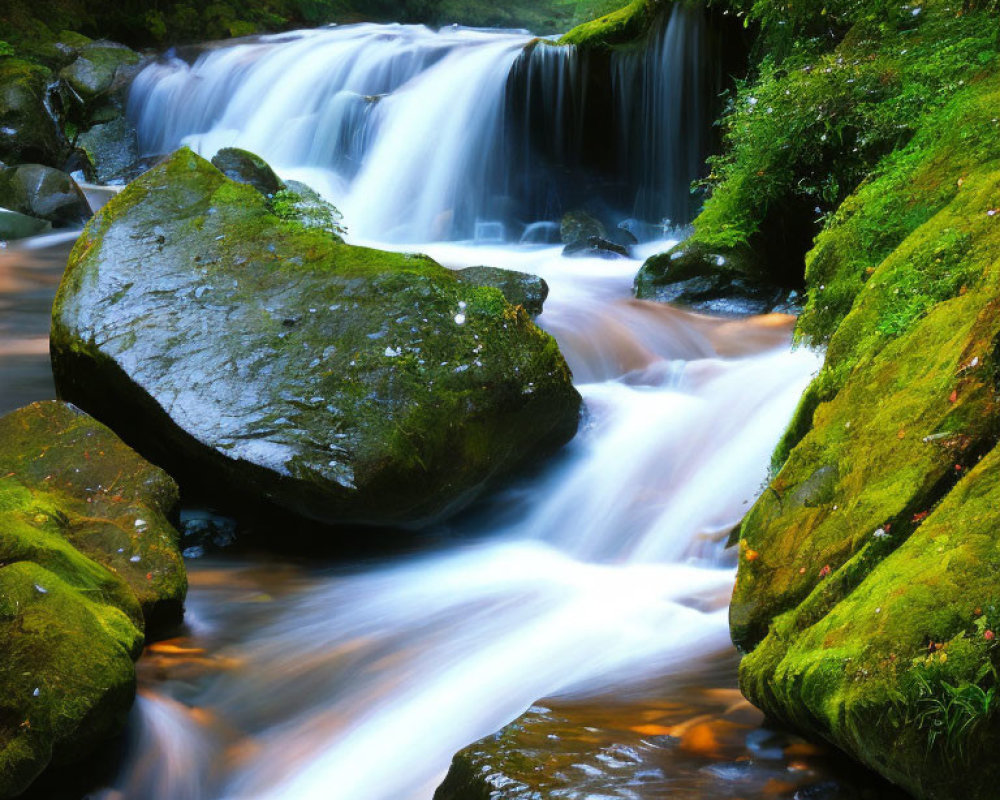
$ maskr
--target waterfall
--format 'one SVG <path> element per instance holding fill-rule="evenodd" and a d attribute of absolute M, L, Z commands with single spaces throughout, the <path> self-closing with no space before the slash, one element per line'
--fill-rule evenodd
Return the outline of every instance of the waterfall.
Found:
<path fill-rule="evenodd" d="M 518 32 L 483 31 L 453 27 L 435 31 L 419 26 L 361 24 L 269 37 L 206 48 L 189 63 L 173 54 L 147 67 L 133 83 L 129 108 L 145 155 L 162 154 L 186 143 L 208 158 L 224 146 L 238 146 L 259 153 L 282 174 L 312 183 L 342 210 L 349 226 L 359 238 L 389 242 L 419 242 L 476 238 L 477 230 L 517 242 L 533 224 L 558 221 L 564 212 L 585 206 L 612 224 L 632 215 L 657 225 L 665 215 L 685 223 L 692 213 L 688 185 L 703 169 L 705 128 L 702 71 L 703 11 L 678 7 L 641 52 L 609 57 L 580 52 Z"/>
<path fill-rule="evenodd" d="M 365 25 L 331 28 L 207 48 L 189 63 L 173 55 L 143 70 L 133 88 L 129 107 L 147 154 L 188 143 L 206 156 L 229 144 L 259 152 L 283 175 L 309 181 L 342 207 L 354 239 L 398 250 L 411 241 L 447 267 L 487 264 L 540 274 L 552 289 L 539 323 L 557 338 L 588 406 L 582 432 L 557 460 L 436 536 L 431 552 L 280 578 L 271 559 L 256 579 L 253 566 L 221 562 L 192 567 L 185 642 L 177 651 L 198 655 L 148 669 L 130 765 L 99 798 L 169 800 L 188 774 L 199 776 L 191 797 L 379 800 L 429 800 L 455 752 L 513 720 L 539 698 L 630 688 L 655 678 L 664 692 L 674 677 L 728 650 L 727 609 L 736 560 L 723 541 L 764 485 L 769 457 L 819 361 L 814 353 L 790 350 L 791 319 L 716 320 L 632 299 L 632 280 L 641 260 L 564 259 L 559 246 L 543 246 L 563 211 L 582 205 L 606 217 L 685 220 L 692 210 L 687 184 L 702 167 L 703 20 L 679 6 L 642 51 L 603 56 L 537 41 L 524 32 Z M 637 257 L 670 246 L 661 242 L 637 248 Z"/>
<path fill-rule="evenodd" d="M 639 219 L 656 220 L 667 218 L 679 224 L 689 221 L 696 210 L 689 187 L 700 177 L 707 152 L 706 132 L 713 110 L 707 99 L 718 82 L 716 60 L 710 57 L 709 39 L 703 13 L 698 9 L 678 3 L 666 23 L 648 46 L 639 51 L 616 53 L 612 60 L 614 92 L 619 108 L 623 145 L 618 151 L 621 173 L 628 176 L 630 184 L 638 187 L 635 202 L 635 214 Z"/>

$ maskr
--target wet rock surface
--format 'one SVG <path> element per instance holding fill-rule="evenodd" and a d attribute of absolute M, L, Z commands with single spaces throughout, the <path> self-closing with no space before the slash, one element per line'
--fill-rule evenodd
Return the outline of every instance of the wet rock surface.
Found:
<path fill-rule="evenodd" d="M 212 159 L 212 164 L 231 180 L 251 186 L 265 196 L 273 195 L 285 186 L 267 163 L 257 155 L 238 148 L 222 148 Z"/>
<path fill-rule="evenodd" d="M 59 128 L 48 107 L 48 87 L 53 75 L 43 66 L 12 58 L 0 58 L 0 160 L 9 164 L 39 162 L 52 164 L 62 160 L 68 148 L 62 138 Z"/>
<path fill-rule="evenodd" d="M 549 288 L 545 280 L 536 275 L 493 267 L 470 267 L 456 271 L 456 276 L 459 281 L 473 286 L 492 287 L 501 291 L 505 298 L 511 305 L 520 306 L 532 317 L 537 317 L 542 313 L 544 303 L 549 293 Z"/>
<path fill-rule="evenodd" d="M 23 790 L 46 766 L 84 759 L 103 741 L 119 729 L 133 700 L 135 680 L 134 660 L 138 657 L 147 627 L 163 629 L 179 620 L 187 584 L 178 547 L 178 535 L 166 519 L 177 500 L 177 487 L 167 475 L 140 458 L 105 427 L 68 404 L 40 402 L 0 419 L 0 651 L 0 797 L 12 796 Z"/>
<path fill-rule="evenodd" d="M 56 225 L 68 226 L 81 225 L 91 217 L 91 210 L 85 195 L 73 179 L 64 172 L 38 164 L 28 164 L 0 169 L 0 206 L 19 213 L 48 221 Z"/>
<path fill-rule="evenodd" d="M 828 752 L 779 730 L 762 727 L 762 716 L 733 690 L 691 686 L 683 701 L 675 700 L 595 703 L 541 702 L 504 730 L 475 744 L 456 755 L 448 775 L 435 794 L 435 800 L 539 800 L 543 798 L 649 800 L 666 797 L 691 800 L 783 798 L 793 800 L 905 800 L 903 796 L 867 773 L 848 770 Z"/>
<path fill-rule="evenodd" d="M 219 493 L 289 510 L 302 517 L 327 523 L 418 524 L 442 517 L 471 501 L 487 482 L 562 445 L 576 433 L 580 400 L 556 343 L 495 288 L 469 286 L 427 257 L 387 253 L 344 245 L 328 233 L 276 215 L 259 191 L 232 181 L 191 151 L 181 151 L 134 183 L 97 214 L 74 250 L 53 314 L 53 363 L 59 394 L 92 412 L 180 477 L 212 485 Z"/>
<path fill-rule="evenodd" d="M 77 140 L 78 148 L 85 153 L 96 180 L 102 183 L 120 183 L 136 177 L 141 170 L 139 166 L 140 156 L 136 130 L 125 116 L 99 124 L 80 134 Z"/>
<path fill-rule="evenodd" d="M 798 291 L 777 285 L 761 273 L 745 254 L 738 251 L 711 251 L 701 246 L 683 242 L 669 251 L 649 258 L 638 273 L 634 284 L 637 298 L 675 304 L 697 312 L 722 316 L 745 316 L 772 313 L 798 313 L 802 300 Z"/>

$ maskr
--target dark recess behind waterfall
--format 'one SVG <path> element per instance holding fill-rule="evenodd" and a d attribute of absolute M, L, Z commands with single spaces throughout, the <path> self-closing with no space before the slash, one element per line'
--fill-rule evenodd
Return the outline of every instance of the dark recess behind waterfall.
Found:
<path fill-rule="evenodd" d="M 656 224 L 667 218 L 676 225 L 691 222 L 703 199 L 692 184 L 705 175 L 705 158 L 719 148 L 718 128 L 712 124 L 721 112 L 725 94 L 735 78 L 746 73 L 749 33 L 735 17 L 708 8 L 703 23 L 690 31 L 701 41 L 687 44 L 698 58 L 685 62 L 673 136 L 655 138 L 642 104 L 654 88 L 650 82 L 670 80 L 673 76 L 642 69 L 646 52 L 668 24 L 670 11 L 661 13 L 644 39 L 614 50 L 603 48 L 582 49 L 570 63 L 564 84 L 571 88 L 558 103 L 551 72 L 540 67 L 550 46 L 540 42 L 529 46 L 516 62 L 508 79 L 502 152 L 492 154 L 488 184 L 506 188 L 496 201 L 510 206 L 490 209 L 498 219 L 508 218 L 513 208 L 522 218 L 514 222 L 557 219 L 567 211 L 584 208 L 607 222 L 629 217 Z M 615 92 L 613 82 L 614 60 L 631 92 Z M 649 167 L 659 159 L 660 175 Z"/>

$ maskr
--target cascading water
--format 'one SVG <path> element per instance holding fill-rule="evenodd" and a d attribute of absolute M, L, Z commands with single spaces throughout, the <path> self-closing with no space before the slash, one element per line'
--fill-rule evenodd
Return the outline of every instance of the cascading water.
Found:
<path fill-rule="evenodd" d="M 725 610 L 733 578 L 733 558 L 722 541 L 761 489 L 770 453 L 819 360 L 813 353 L 789 350 L 790 317 L 719 321 L 629 299 L 638 260 L 564 259 L 558 247 L 477 246 L 440 241 L 474 234 L 477 224 L 501 224 L 507 239 L 544 235 L 588 167 L 579 123 L 590 114 L 575 51 L 530 42 L 523 33 L 360 26 L 272 38 L 210 50 L 191 66 L 174 58 L 146 69 L 134 85 L 131 108 L 147 152 L 160 152 L 186 141 L 207 155 L 227 144 L 259 151 L 286 176 L 314 182 L 343 208 L 354 238 L 372 243 L 437 239 L 420 248 L 450 267 L 488 264 L 541 274 L 553 290 L 539 323 L 560 341 L 588 407 L 581 436 L 533 482 L 511 487 L 492 505 L 449 530 L 434 553 L 288 578 L 246 579 L 248 567 L 194 562 L 184 645 L 149 652 L 128 761 L 106 798 L 157 800 L 235 798 L 429 799 L 456 751 L 514 719 L 540 697 L 620 690 L 655 678 L 659 691 L 667 691 L 672 677 L 729 648 Z M 694 103 L 685 91 L 649 89 L 633 105 L 622 100 L 623 137 L 661 140 L 666 154 L 649 145 L 655 174 L 637 182 L 629 202 L 671 214 L 699 151 L 684 140 L 691 129 L 670 117 Z M 614 62 L 615 83 L 689 81 L 670 54 L 699 23 L 678 13 L 650 53 Z M 162 653 L 187 654 L 175 667 L 159 664 Z M 561 183 L 551 178 L 569 165 L 578 171 Z"/>
<path fill-rule="evenodd" d="M 635 210 L 655 225 L 666 215 L 683 224 L 690 214 L 688 185 L 702 170 L 705 123 L 699 98 L 710 89 L 690 60 L 702 57 L 703 12 L 679 9 L 643 55 L 616 57 L 612 63 L 520 33 L 448 28 L 435 32 L 420 26 L 356 25 L 269 38 L 204 51 L 190 64 L 175 56 L 146 68 L 134 82 L 129 111 L 137 126 L 142 150 L 148 155 L 167 152 L 185 143 L 208 157 L 224 146 L 238 146 L 259 153 L 283 174 L 310 182 L 343 210 L 348 224 L 358 238 L 404 242 L 475 238 L 478 228 L 487 238 L 518 242 L 532 223 L 557 221 L 565 211 L 586 205 L 598 212 L 616 209 L 629 217 Z M 649 166 L 633 166 L 647 157 Z"/>
<path fill-rule="evenodd" d="M 209 677 L 156 681 L 138 707 L 135 753 L 110 797 L 174 800 L 167 789 L 196 773 L 198 792 L 185 798 L 348 798 L 352 800 L 429 799 L 455 751 L 511 721 L 539 698 L 560 694 L 588 694 L 656 678 L 663 692 L 672 675 L 728 648 L 726 607 L 733 577 L 732 559 L 721 542 L 763 485 L 769 455 L 818 361 L 814 353 L 788 350 L 788 317 L 738 321 L 714 320 L 627 299 L 636 261 L 565 260 L 557 250 L 430 245 L 427 250 L 442 263 L 513 265 L 544 275 L 553 290 L 541 323 L 554 332 L 579 376 L 589 415 L 585 429 L 561 459 L 531 484 L 513 487 L 500 499 L 490 532 L 472 529 L 449 538 L 472 542 L 374 567 L 312 575 L 276 598 L 229 587 L 223 602 L 215 585 L 198 588 L 213 567 L 194 568 L 188 610 L 192 651 L 213 653 Z"/>

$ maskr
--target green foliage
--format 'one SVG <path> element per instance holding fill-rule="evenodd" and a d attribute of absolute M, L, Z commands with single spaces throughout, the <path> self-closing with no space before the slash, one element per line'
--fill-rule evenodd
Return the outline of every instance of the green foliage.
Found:
<path fill-rule="evenodd" d="M 926 732 L 928 751 L 941 746 L 949 759 L 968 764 L 969 744 L 975 737 L 980 728 L 992 717 L 997 705 L 997 689 L 995 683 L 986 689 L 976 683 L 965 681 L 954 685 L 944 681 L 935 682 L 921 671 L 914 676 L 918 694 L 915 706 L 914 723 Z"/>
<path fill-rule="evenodd" d="M 753 77 L 739 84 L 722 119 L 724 146 L 722 154 L 713 159 L 707 184 L 712 193 L 695 225 L 698 239 L 720 247 L 750 242 L 768 217 L 792 203 L 807 211 L 813 209 L 817 222 L 837 208 L 884 156 L 908 140 L 926 117 L 981 71 L 997 62 L 998 20 L 984 11 L 956 16 L 947 2 L 929 2 L 920 7 L 921 14 L 901 13 L 895 4 L 851 2 L 838 4 L 836 19 L 855 24 L 846 37 L 802 38 L 785 55 L 769 50 L 756 66 Z M 766 27 L 775 25 L 785 30 L 796 30 L 795 4 L 779 22 L 782 4 L 757 2 L 753 11 Z"/>

